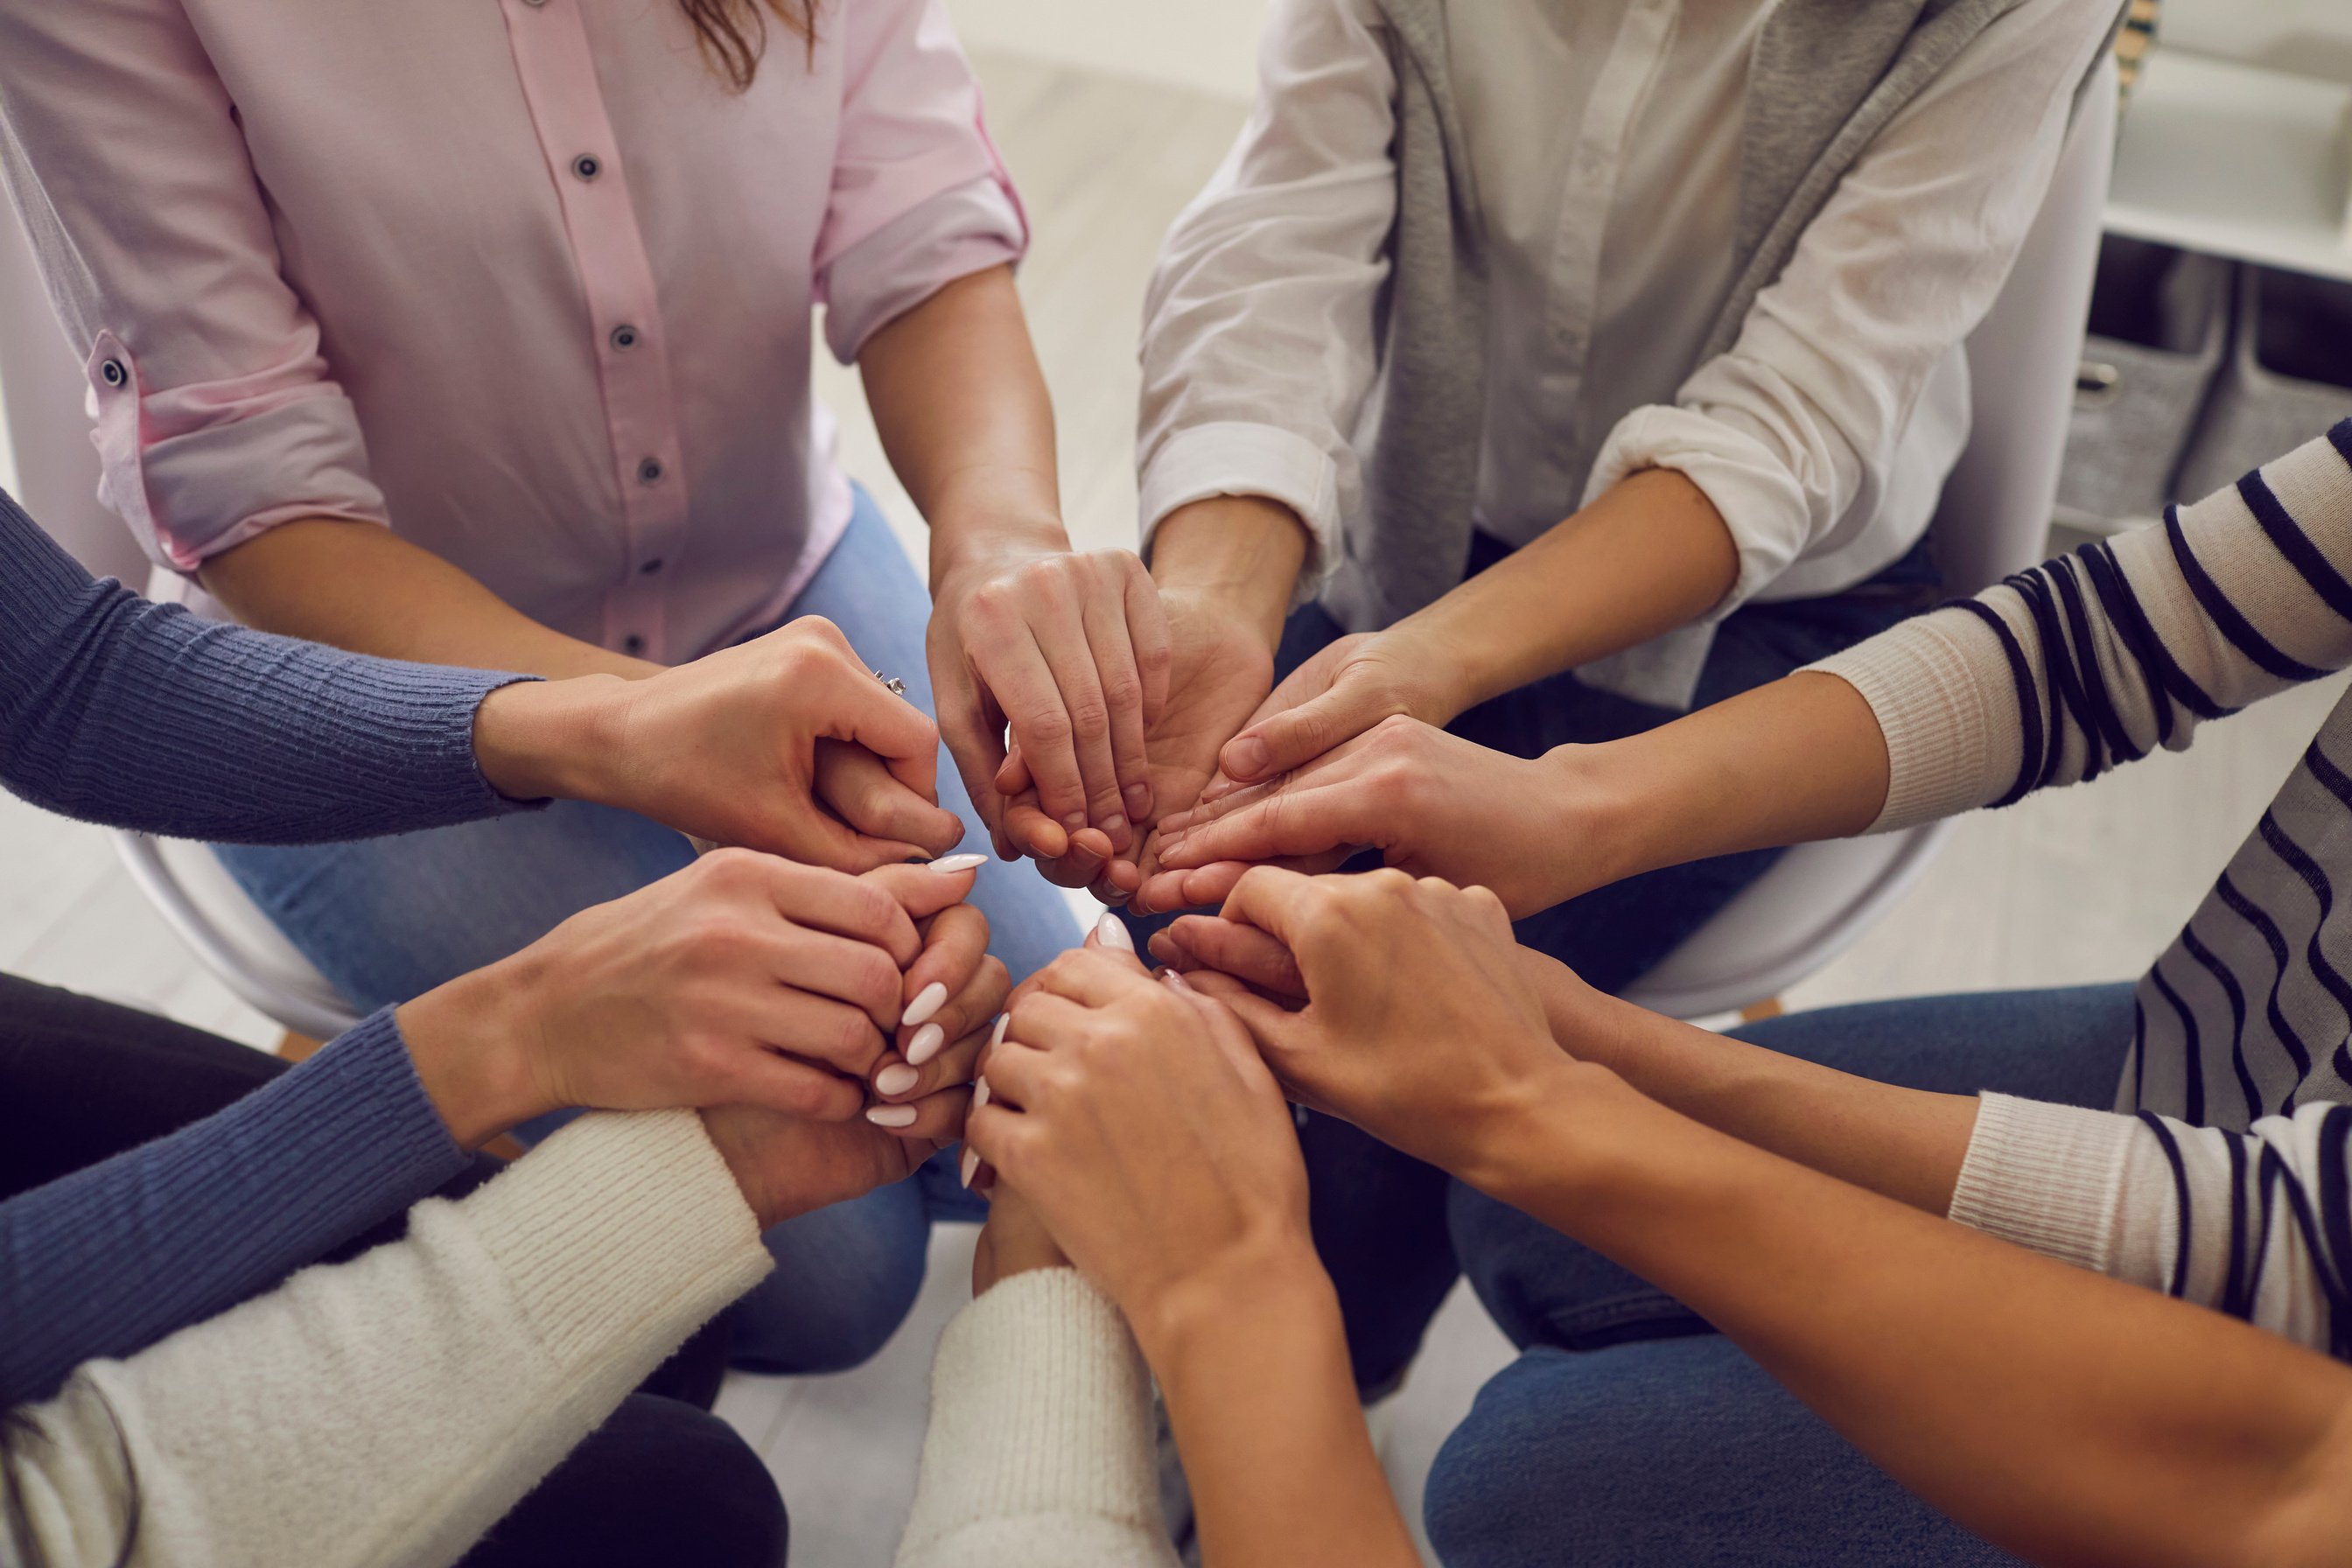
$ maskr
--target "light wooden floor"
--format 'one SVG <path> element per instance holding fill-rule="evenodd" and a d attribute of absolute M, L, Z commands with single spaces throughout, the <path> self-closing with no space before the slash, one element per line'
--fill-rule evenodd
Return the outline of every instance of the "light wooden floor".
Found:
<path fill-rule="evenodd" d="M 2177 929 L 2273 791 L 2340 687 L 2332 681 L 2229 721 L 2192 756 L 2158 758 L 2117 778 L 1966 822 L 1951 847 L 1903 902 L 1856 948 L 1791 994 L 1792 1006 L 1943 991 L 2132 976 Z M 1239 105 L 1170 89 L 1002 58 L 982 58 L 992 129 L 1021 184 L 1036 232 L 1022 284 L 1060 415 L 1064 492 L 1072 531 L 1084 545 L 1131 544 L 1135 522 L 1130 446 L 1137 379 L 1133 348 L 1148 265 L 1165 226 L 1221 157 L 1242 117 Z M 793 1507 L 796 1562 L 827 1568 L 887 1563 L 911 1490 L 930 1346 L 967 1289 L 971 1231 L 955 1226 L 934 1240 L 932 1276 L 915 1317 L 872 1365 L 828 1379 L 732 1379 L 720 1405 L 768 1458 Z M 0 795 L 0 968 L 121 998 L 262 1045 L 275 1031 L 194 966 L 117 867 L 102 836 Z M 1419 1480 L 1443 1436 L 1507 1350 L 1473 1302 L 1457 1293 L 1393 1415 L 1384 1449 L 1410 1517 L 1418 1518 Z M 852 377 L 823 363 L 819 383 L 843 416 L 845 460 L 880 496 L 919 560 L 919 527 L 880 457 Z"/>

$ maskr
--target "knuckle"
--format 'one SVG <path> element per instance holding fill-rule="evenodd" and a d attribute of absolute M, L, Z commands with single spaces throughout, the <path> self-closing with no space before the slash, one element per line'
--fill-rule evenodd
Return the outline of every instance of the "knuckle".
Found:
<path fill-rule="evenodd" d="M 1138 675 L 1129 670 L 1120 669 L 1108 674 L 1104 680 L 1104 699 L 1106 705 L 1114 710 L 1139 706 L 1142 699 L 1142 682 Z"/>
<path fill-rule="evenodd" d="M 1030 748 L 1033 756 L 1055 754 L 1067 748 L 1074 739 L 1073 721 L 1068 714 L 1059 710 L 1047 710 L 1035 715 L 1029 721 Z"/>
<path fill-rule="evenodd" d="M 1081 739 L 1090 742 L 1098 741 L 1107 737 L 1109 730 L 1109 708 L 1101 699 L 1087 697 L 1072 703 L 1069 709 L 1069 722 L 1076 734 Z"/>

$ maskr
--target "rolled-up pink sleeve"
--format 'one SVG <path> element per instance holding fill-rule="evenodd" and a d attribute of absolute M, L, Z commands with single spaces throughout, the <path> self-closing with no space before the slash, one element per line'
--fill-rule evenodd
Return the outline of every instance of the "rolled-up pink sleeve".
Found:
<path fill-rule="evenodd" d="M 284 521 L 318 515 L 383 523 L 383 499 L 370 477 L 357 416 L 320 354 L 318 325 L 281 274 L 269 217 L 228 98 L 177 0 L 77 0 L 75 5 L 0 6 L 0 174 L 29 230 L 53 308 L 84 364 L 102 470 L 101 495 L 159 563 L 192 575 L 204 561 Z"/>
<path fill-rule="evenodd" d="M 817 245 L 814 282 L 825 307 L 827 344 L 844 363 L 853 361 L 871 333 L 959 277 L 1018 260 L 1027 247 L 1028 228 L 1017 195 L 983 124 L 980 89 L 940 0 L 865 0 L 842 11 L 845 96 L 829 206 Z"/>

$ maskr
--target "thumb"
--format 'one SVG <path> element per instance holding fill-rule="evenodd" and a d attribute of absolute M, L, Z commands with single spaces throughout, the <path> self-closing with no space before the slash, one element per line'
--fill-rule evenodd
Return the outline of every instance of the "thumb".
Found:
<path fill-rule="evenodd" d="M 876 883 L 898 900 L 910 920 L 922 921 L 965 899 L 972 889 L 982 857 L 972 855 L 953 855 L 931 862 L 884 865 L 866 873 L 864 879 Z"/>
<path fill-rule="evenodd" d="M 1344 681 L 1301 705 L 1262 718 L 1229 741 L 1218 755 L 1223 773 L 1238 784 L 1257 782 L 1302 766 L 1389 717 L 1391 709 L 1370 688 Z"/>

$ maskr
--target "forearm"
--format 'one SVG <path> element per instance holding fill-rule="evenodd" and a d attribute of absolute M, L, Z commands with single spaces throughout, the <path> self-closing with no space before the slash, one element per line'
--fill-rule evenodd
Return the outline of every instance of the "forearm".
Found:
<path fill-rule="evenodd" d="M 931 575 L 934 587 L 959 566 L 1004 549 L 1050 551 L 1068 548 L 1060 517 L 1052 408 L 1009 268 L 1000 267 L 956 279 L 872 335 L 858 358 L 867 399 L 887 457 L 918 509 L 932 527 Z"/>
<path fill-rule="evenodd" d="M 1578 852 L 1562 861 L 1570 875 L 1559 892 L 1561 899 L 1647 870 L 1745 850 L 1851 836 L 1870 828 L 1887 795 L 1888 750 L 1870 706 L 1850 684 L 1835 676 L 1801 671 L 1635 736 L 1595 745 L 1559 747 L 1542 761 L 1558 773 L 1557 792 Z"/>
<path fill-rule="evenodd" d="M 1883 1468 L 1971 1529 L 2037 1561 L 2141 1564 L 2314 1561 L 2341 1537 L 2352 1448 L 2345 1436 L 2352 1379 L 2344 1367 L 2231 1320 L 2033 1255 L 1845 1184 L 1713 1131 L 1643 1099 L 1601 1068 L 1570 1063 L 1492 1140 L 1475 1184 L 1591 1246 L 1672 1292 L 1725 1332 Z"/>
<path fill-rule="evenodd" d="M 1538 981 L 1562 1046 L 1580 1059 L 1611 1069 L 1646 1098 L 1707 1127 L 1829 1175 L 1939 1216 L 1948 1213 L 1976 1121 L 1976 1097 L 1915 1090 L 1836 1070 L 1663 1016 L 1616 998 L 1598 997 L 1551 960 L 1528 955 L 1543 971 Z M 1563 995 L 1562 986 L 1574 986 L 1581 996 Z"/>
<path fill-rule="evenodd" d="M 1282 503 L 1256 496 L 1219 496 L 1189 504 L 1167 515 L 1154 534 L 1150 564 L 1154 580 L 1165 593 L 1194 595 L 1246 621 L 1263 637 L 1269 650 L 1276 647 L 1309 544 L 1308 530 L 1297 514 Z"/>
<path fill-rule="evenodd" d="M 1460 672 L 1459 705 L 1465 709 L 1546 677 L 1631 647 L 1696 619 L 1720 602 L 1737 582 L 1739 558 L 1729 530 L 1703 491 L 1678 472 L 1654 468 L 1633 475 L 1567 521 L 1392 628 Z"/>
<path fill-rule="evenodd" d="M 637 679 L 660 668 L 565 636 L 515 610 L 461 569 L 380 527 L 318 518 L 277 527 L 205 563 L 202 584 L 242 622 L 252 626 L 385 658 L 478 668 L 509 669 L 554 678 L 605 673 Z"/>
<path fill-rule="evenodd" d="M 1194 1500 L 1203 1557 L 1210 1568 L 1308 1568 L 1322 1563 L 1337 1568 L 1408 1567 L 1418 1561 L 1372 1447 L 1348 1360 L 1336 1295 L 1310 1252 L 1302 1247 L 1247 1270 L 1230 1290 L 1207 1287 L 1182 1302 L 1168 1302 L 1135 1324 L 1148 1361 L 1160 1381 Z"/>

